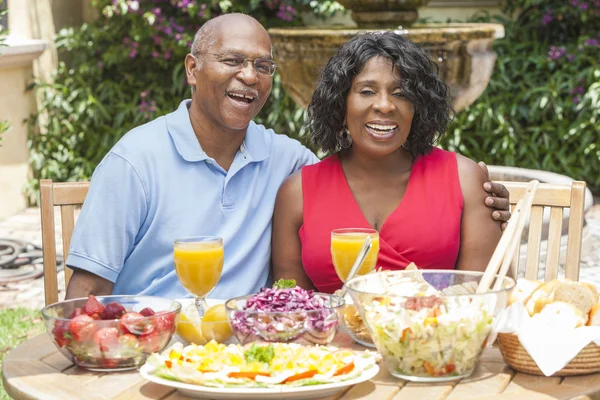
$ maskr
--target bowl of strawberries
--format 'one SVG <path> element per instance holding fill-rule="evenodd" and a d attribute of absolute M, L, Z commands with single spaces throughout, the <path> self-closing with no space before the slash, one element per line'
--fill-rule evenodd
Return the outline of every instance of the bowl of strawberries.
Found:
<path fill-rule="evenodd" d="M 45 307 L 42 311 L 47 330 L 58 349 L 78 366 L 93 371 L 118 371 L 137 368 L 142 365 L 150 354 L 160 351 L 166 347 L 175 331 L 177 317 L 181 309 L 181 304 L 175 300 L 151 296 L 96 296 L 90 295 L 89 297 L 63 301 Z"/>

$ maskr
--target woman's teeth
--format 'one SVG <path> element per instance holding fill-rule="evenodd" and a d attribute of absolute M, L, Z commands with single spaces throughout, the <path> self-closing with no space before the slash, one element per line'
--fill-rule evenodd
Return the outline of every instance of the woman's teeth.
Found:
<path fill-rule="evenodd" d="M 370 124 L 366 124 L 367 127 L 376 133 L 387 134 L 391 133 L 393 130 L 397 128 L 397 125 L 386 125 Z"/>

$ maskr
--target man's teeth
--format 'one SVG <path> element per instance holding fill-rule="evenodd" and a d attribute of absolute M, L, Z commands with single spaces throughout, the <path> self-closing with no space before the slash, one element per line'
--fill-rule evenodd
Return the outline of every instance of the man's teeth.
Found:
<path fill-rule="evenodd" d="M 253 101 L 254 99 L 253 97 L 246 95 L 234 93 L 232 93 L 228 94 L 232 97 L 235 97 L 246 100 L 249 102 Z"/>
<path fill-rule="evenodd" d="M 367 127 L 371 129 L 383 132 L 389 132 L 396 128 L 398 126 L 396 125 L 388 125 L 370 124 L 366 124 Z"/>

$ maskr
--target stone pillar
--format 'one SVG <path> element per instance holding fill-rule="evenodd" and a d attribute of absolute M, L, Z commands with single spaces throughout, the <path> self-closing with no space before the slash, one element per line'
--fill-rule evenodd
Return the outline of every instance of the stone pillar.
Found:
<path fill-rule="evenodd" d="M 27 127 L 24 122 L 37 108 L 34 94 L 25 90 L 36 76 L 48 76 L 56 64 L 56 52 L 47 47 L 54 34 L 54 28 L 50 11 L 50 0 L 8 0 L 8 23 L 9 35 L 6 42 L 7 47 L 0 47 L 0 120 L 7 120 L 10 125 L 9 131 L 4 133 L 0 145 L 0 220 L 19 212 L 27 206 L 27 200 L 23 193 L 29 177 L 29 155 L 27 143 Z"/>

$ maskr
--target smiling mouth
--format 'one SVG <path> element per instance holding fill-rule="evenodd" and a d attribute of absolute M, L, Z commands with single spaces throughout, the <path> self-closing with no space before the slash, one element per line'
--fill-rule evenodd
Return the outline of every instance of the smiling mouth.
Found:
<path fill-rule="evenodd" d="M 240 102 L 247 104 L 251 104 L 252 102 L 256 100 L 256 96 L 255 96 L 251 94 L 231 93 L 227 93 L 227 94 L 231 99 L 235 101 Z"/>
<path fill-rule="evenodd" d="M 398 125 L 394 124 L 392 125 L 388 124 L 384 125 L 376 124 L 365 124 L 368 129 L 374 134 L 380 136 L 387 136 L 393 133 L 398 127 Z"/>

